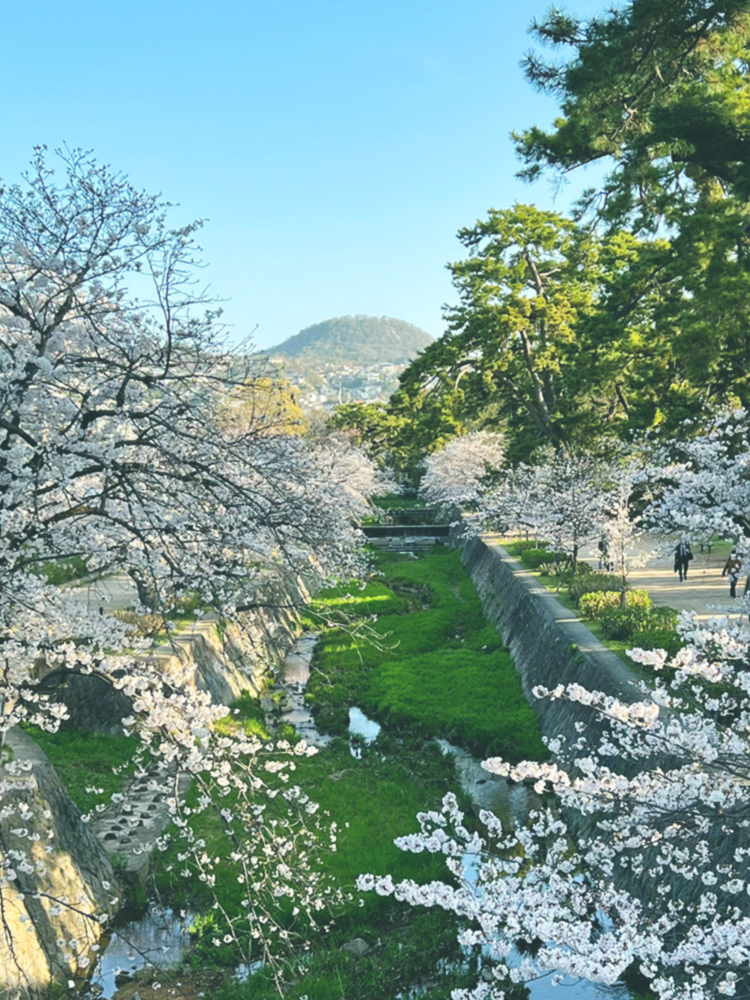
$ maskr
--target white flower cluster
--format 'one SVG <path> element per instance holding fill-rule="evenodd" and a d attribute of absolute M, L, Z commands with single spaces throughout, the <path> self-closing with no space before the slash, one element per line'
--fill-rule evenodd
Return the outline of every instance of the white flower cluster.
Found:
<path fill-rule="evenodd" d="M 66 711 L 40 691 L 40 682 L 67 671 L 96 674 L 132 699 L 132 713 L 122 724 L 141 735 L 143 772 L 162 784 L 179 771 L 189 772 L 205 791 L 200 808 L 232 798 L 220 816 L 236 849 L 232 859 L 247 885 L 246 920 L 226 931 L 269 958 L 272 942 L 288 947 L 287 932 L 276 925 L 272 900 L 286 895 L 311 919 L 329 900 L 311 861 L 322 840 L 311 819 L 316 809 L 288 780 L 295 755 L 309 752 L 305 745 L 264 747 L 255 739 L 215 736 L 215 722 L 223 713 L 176 667 L 163 671 L 144 656 L 146 644 L 119 620 L 88 609 L 55 585 L 54 571 L 76 559 L 90 573 L 125 572 L 137 587 L 140 611 L 158 615 L 168 633 L 185 597 L 228 621 L 257 601 L 258 583 L 270 575 L 295 575 L 314 564 L 322 575 L 354 575 L 363 565 L 362 537 L 356 525 L 377 482 L 372 462 L 339 441 L 309 441 L 286 426 L 280 385 L 278 413 L 268 404 L 270 375 L 251 358 L 249 345 L 226 351 L 217 312 L 195 287 L 195 225 L 172 231 L 166 224 L 164 206 L 82 152 L 65 153 L 61 188 L 39 151 L 24 189 L 12 185 L 0 190 L 0 735 L 23 720 L 54 730 Z M 212 885 L 219 859 L 207 857 L 191 838 L 189 816 L 174 795 L 171 807 L 190 848 L 185 869 Z M 137 272 L 154 283 L 150 302 L 128 300 L 124 283 Z M 4 884 L 12 884 L 27 862 L 0 852 Z M 263 804 L 285 802 L 280 814 L 268 822 Z M 234 420 L 239 391 L 247 408 L 244 420 Z M 28 829 L 29 858 L 36 858 L 33 830 Z"/>
<path fill-rule="evenodd" d="M 477 431 L 451 439 L 444 447 L 428 456 L 425 464 L 426 470 L 419 489 L 429 503 L 450 509 L 464 507 L 478 499 L 489 473 L 495 472 L 503 463 L 505 452 L 502 436 L 486 431 Z"/>

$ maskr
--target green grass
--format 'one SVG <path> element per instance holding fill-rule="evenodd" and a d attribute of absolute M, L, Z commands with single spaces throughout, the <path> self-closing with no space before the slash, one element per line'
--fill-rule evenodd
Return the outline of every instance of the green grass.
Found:
<path fill-rule="evenodd" d="M 495 629 L 487 623 L 473 585 L 462 565 L 458 553 L 438 547 L 417 561 L 386 552 L 377 557 L 383 580 L 369 583 L 347 607 L 352 616 L 371 614 L 375 595 L 388 612 L 367 623 L 370 635 L 324 629 L 316 649 L 308 697 L 320 728 L 339 735 L 347 729 L 349 707 L 358 706 L 394 732 L 413 730 L 426 737 L 442 736 L 482 756 L 500 754 L 514 760 L 546 758 L 535 717 L 523 694 L 519 676 Z M 339 591 L 325 591 L 320 603 L 338 600 Z"/>
<path fill-rule="evenodd" d="M 373 950 L 366 956 L 355 959 L 336 948 L 314 951 L 306 968 L 284 988 L 284 996 L 290 1000 L 381 1000 L 388 1000 L 400 996 L 413 998 L 418 986 L 420 1000 L 450 1000 L 452 989 L 474 986 L 476 978 L 475 970 L 459 966 L 462 957 L 458 951 L 455 930 L 440 910 L 425 910 L 411 914 L 408 922 L 400 921 L 395 911 L 387 933 L 364 931 L 363 938 Z M 216 1000 L 278 1000 L 279 994 L 269 973 L 261 972 L 245 984 L 227 983 L 215 993 Z M 435 972 L 438 962 L 444 967 L 456 963 L 454 971 Z M 525 995 L 518 993 L 518 1000 Z"/>
<path fill-rule="evenodd" d="M 443 755 L 429 736 L 440 735 L 484 753 L 511 744 L 518 757 L 525 739 L 539 757 L 545 753 L 532 712 L 523 699 L 519 679 L 495 630 L 485 620 L 473 587 L 456 554 L 439 548 L 418 561 L 391 554 L 376 555 L 379 574 L 363 588 L 355 585 L 332 588 L 320 594 L 311 610 L 311 624 L 348 614 L 348 631 L 324 626 L 314 659 L 308 694 L 320 724 L 345 735 L 350 705 L 358 705 L 384 723 L 380 736 L 355 759 L 346 738 L 334 738 L 330 746 L 312 758 L 298 760 L 295 779 L 339 828 L 336 853 L 321 853 L 315 864 L 336 885 L 352 890 L 358 875 L 367 872 L 423 883 L 446 877 L 442 856 L 403 852 L 394 845 L 394 837 L 418 831 L 417 812 L 438 808 L 444 793 L 454 791 L 470 813 L 469 805 L 458 784 L 452 757 Z M 438 909 L 416 910 L 370 892 L 359 898 L 339 909 L 327 934 L 312 935 L 310 954 L 285 978 L 284 995 L 297 1000 L 384 999 L 423 986 L 423 997 L 448 1000 L 451 989 L 468 986 L 474 979 L 456 944 L 456 918 Z M 235 956 L 230 945 L 215 948 L 211 942 L 218 929 L 204 923 L 214 915 L 212 894 L 201 881 L 180 877 L 176 842 L 159 861 L 154 884 L 165 901 L 199 912 L 207 933 L 198 942 L 191 958 L 197 966 L 230 964 Z M 278 994 L 269 972 L 261 972 L 244 985 L 233 984 L 216 993 L 216 1000 L 270 1000 Z M 206 812 L 193 818 L 194 828 L 210 855 L 225 856 L 229 848 L 217 817 Z M 240 913 L 243 893 L 230 864 L 218 868 L 216 892 L 229 913 Z M 263 727 L 257 701 L 246 697 L 232 707 L 238 709 L 226 726 Z M 341 946 L 360 936 L 374 949 L 368 955 L 354 961 Z"/>
<path fill-rule="evenodd" d="M 476 593 L 456 554 L 439 548 L 419 561 L 385 553 L 375 556 L 379 572 L 364 588 L 354 583 L 325 591 L 312 607 L 308 623 L 322 632 L 308 692 L 320 722 L 330 719 L 334 732 L 345 733 L 349 705 L 358 705 L 384 723 L 380 737 L 357 758 L 351 755 L 348 739 L 336 739 L 315 757 L 296 759 L 295 779 L 338 827 L 337 851 L 322 850 L 313 864 L 331 883 L 355 893 L 353 901 L 322 917 L 329 925 L 327 932 L 310 932 L 311 950 L 286 971 L 282 993 L 293 1000 L 381 999 L 409 993 L 418 984 L 425 999 L 448 1000 L 451 989 L 469 986 L 475 978 L 457 945 L 457 918 L 436 908 L 417 910 L 371 892 L 360 898 L 353 888 L 358 875 L 368 872 L 424 883 L 447 877 L 442 856 L 408 853 L 396 848 L 393 838 L 418 831 L 417 813 L 438 808 L 445 792 L 454 791 L 471 817 L 470 806 L 458 783 L 452 756 L 444 756 L 430 737 L 440 734 L 481 754 L 504 752 L 515 758 L 545 754 L 532 712 L 522 699 L 520 681 L 495 630 L 484 619 Z M 93 785 L 110 795 L 124 780 L 111 769 L 129 761 L 137 741 L 67 730 L 51 736 L 34 732 L 81 808 L 88 810 L 102 798 L 85 790 Z M 186 878 L 180 873 L 188 864 L 177 840 L 155 857 L 152 887 L 167 904 L 190 908 L 196 915 L 196 929 L 202 931 L 187 959 L 194 968 L 230 967 L 240 959 L 233 945 L 213 946 L 214 937 L 223 937 L 213 893 L 197 876 Z M 216 895 L 232 917 L 243 911 L 244 890 L 229 859 L 232 848 L 217 812 L 209 810 L 192 815 L 191 826 L 210 856 L 228 859 L 216 867 Z M 267 723 L 259 701 L 247 695 L 233 705 L 234 712 L 216 727 L 267 736 Z M 245 984 L 230 983 L 214 992 L 215 1000 L 270 1000 L 279 994 L 270 972 L 264 970 Z M 340 948 L 359 936 L 373 948 L 367 956 L 354 960 Z M 288 808 L 281 796 L 270 802 L 266 815 L 270 821 Z M 186 806 L 196 805 L 199 793 L 195 783 L 187 793 Z M 280 900 L 279 917 L 290 927 L 293 918 Z M 351 623 L 346 632 L 328 625 L 346 619 Z M 219 805 L 231 807 L 231 795 Z"/>
<path fill-rule="evenodd" d="M 111 795 L 119 791 L 126 778 L 132 772 L 131 761 L 140 743 L 138 737 L 112 736 L 95 733 L 81 729 L 61 729 L 54 733 L 49 733 L 34 726 L 23 726 L 24 730 L 40 747 L 47 755 L 74 802 L 85 814 L 100 803 L 109 801 Z"/>
<path fill-rule="evenodd" d="M 442 857 L 429 854 L 416 855 L 401 851 L 392 843 L 396 835 L 416 832 L 418 811 L 439 807 L 442 796 L 451 789 L 459 795 L 452 758 L 419 739 L 393 740 L 383 735 L 357 758 L 352 756 L 348 742 L 339 738 L 313 758 L 298 759 L 295 779 L 339 827 L 336 853 L 322 852 L 316 864 L 334 884 L 353 891 L 357 875 L 366 872 L 425 882 L 446 876 Z M 298 963 L 284 995 L 319 1000 L 342 996 L 340 989 L 344 983 L 344 995 L 373 1000 L 392 995 L 433 974 L 442 959 L 460 960 L 454 917 L 442 912 L 416 912 L 394 900 L 369 893 L 360 899 L 356 892 L 354 901 L 323 918 L 330 925 L 327 933 L 312 934 L 309 964 Z M 205 930 L 189 956 L 193 967 L 230 966 L 239 959 L 232 945 L 213 946 L 212 938 L 223 933 L 213 906 L 213 892 L 202 882 L 178 874 L 186 865 L 179 857 L 180 843 L 175 841 L 157 860 L 154 884 L 163 901 L 198 912 L 197 927 Z M 227 856 L 231 848 L 217 816 L 209 810 L 194 817 L 190 823 L 211 856 Z M 217 868 L 216 894 L 229 915 L 241 914 L 244 892 L 230 863 Z M 271 977 L 261 972 L 242 988 L 235 984 L 216 997 L 262 999 L 279 996 Z M 375 947 L 372 956 L 356 961 L 340 950 L 342 945 L 359 936 Z M 451 988 L 462 984 L 465 974 L 461 977 L 448 976 L 437 996 L 449 998 Z M 269 808 L 269 820 L 284 807 L 279 798 Z M 193 787 L 188 794 L 185 805 L 194 805 L 198 792 Z M 249 722 L 242 707 L 239 725 Z"/>
<path fill-rule="evenodd" d="M 61 558 L 30 566 L 28 570 L 38 576 L 44 576 L 48 583 L 57 586 L 82 578 L 87 572 L 87 560 L 80 556 L 72 556 L 65 558 Z"/>

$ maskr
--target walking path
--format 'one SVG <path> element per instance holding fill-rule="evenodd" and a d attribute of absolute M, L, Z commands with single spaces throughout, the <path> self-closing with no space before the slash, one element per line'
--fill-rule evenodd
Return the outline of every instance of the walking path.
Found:
<path fill-rule="evenodd" d="M 131 578 L 126 573 L 115 573 L 104 577 L 98 577 L 75 582 L 65 585 L 62 589 L 84 605 L 91 611 L 102 609 L 102 613 L 110 614 L 112 611 L 129 609 L 138 603 L 138 597 L 137 590 Z"/>
<path fill-rule="evenodd" d="M 627 701 L 635 678 L 631 668 L 624 663 L 620 657 L 601 642 L 575 612 L 565 607 L 557 598 L 554 593 L 539 582 L 538 576 L 526 568 L 503 547 L 504 538 L 498 534 L 486 533 L 480 536 L 495 557 L 506 565 L 516 579 L 543 607 L 547 615 L 559 628 L 568 642 L 589 658 L 597 673 L 611 677 L 612 687 L 607 693 L 623 696 Z"/>
<path fill-rule="evenodd" d="M 681 584 L 677 573 L 673 572 L 674 557 L 671 553 L 651 558 L 644 567 L 631 570 L 628 575 L 628 582 L 633 589 L 647 589 L 655 605 L 663 605 L 692 612 L 698 619 L 705 620 L 712 616 L 727 614 L 737 618 L 736 602 L 729 596 L 729 581 L 721 573 L 727 558 L 725 553 L 696 553 L 690 564 L 687 578 Z M 594 569 L 597 565 L 598 553 L 591 549 L 583 556 Z M 745 584 L 746 567 L 737 586 L 737 592 L 740 596 Z"/>

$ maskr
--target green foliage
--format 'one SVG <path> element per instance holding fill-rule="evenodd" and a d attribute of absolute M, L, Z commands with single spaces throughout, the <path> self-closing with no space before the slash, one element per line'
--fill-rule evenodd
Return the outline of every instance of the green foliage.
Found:
<path fill-rule="evenodd" d="M 445 913 L 435 909 L 405 913 L 390 912 L 389 934 L 385 936 L 382 928 L 368 928 L 360 933 L 372 951 L 356 959 L 340 950 L 341 935 L 332 935 L 337 946 L 325 951 L 316 950 L 284 990 L 286 1000 L 341 1000 L 346 997 L 361 1000 L 384 1000 L 388 998 L 415 996 L 414 988 L 419 988 L 419 995 L 432 1000 L 450 1000 L 452 989 L 469 988 L 477 978 L 474 969 L 469 970 L 457 943 L 455 927 Z M 271 974 L 261 971 L 245 984 L 229 983 L 214 994 L 216 1000 L 278 1000 L 279 992 Z M 509 1000 L 524 1000 L 524 991 L 508 991 Z M 422 984 L 432 983 L 427 994 Z"/>
<path fill-rule="evenodd" d="M 523 540 L 510 543 L 505 547 L 514 555 L 520 555 L 529 550 L 542 549 L 550 549 L 552 544 L 551 542 L 543 540 L 538 541 L 530 540 Z"/>
<path fill-rule="evenodd" d="M 521 552 L 521 560 L 526 567 L 533 570 L 537 570 L 544 565 L 554 565 L 555 562 L 564 564 L 568 561 L 565 553 L 553 553 L 546 549 L 527 548 Z M 550 561 L 554 558 L 554 564 Z"/>
<path fill-rule="evenodd" d="M 452 421 L 502 426 L 510 444 L 510 460 L 525 459 L 541 442 L 561 447 L 599 430 L 605 405 L 601 374 L 609 379 L 610 371 L 600 357 L 595 364 L 585 337 L 586 319 L 596 308 L 596 294 L 601 278 L 599 238 L 560 215 L 517 203 L 511 210 L 491 210 L 487 218 L 457 234 L 469 253 L 466 259 L 449 265 L 461 304 L 445 310 L 449 329 L 402 373 L 399 391 L 392 397 L 391 408 L 401 413 L 408 405 L 420 423 L 423 411 L 440 409 L 448 420 L 432 426 L 434 431 L 447 429 Z"/>
<path fill-rule="evenodd" d="M 684 642 L 678 633 L 672 628 L 651 628 L 653 629 L 638 631 L 634 636 L 634 645 L 647 650 L 664 649 L 670 657 L 674 656 L 684 647 Z"/>
<path fill-rule="evenodd" d="M 407 738 L 396 741 L 383 735 L 358 758 L 353 757 L 347 740 L 335 740 L 315 757 L 298 759 L 295 779 L 338 827 L 336 852 L 322 852 L 316 864 L 336 884 L 352 889 L 356 876 L 365 871 L 424 881 L 441 877 L 444 869 L 440 858 L 411 855 L 395 847 L 394 836 L 417 830 L 416 813 L 437 808 L 447 789 L 457 791 L 453 759 L 441 753 L 438 746 Z M 455 919 L 442 912 L 423 925 L 394 901 L 369 893 L 338 910 L 326 933 L 301 929 L 312 941 L 312 956 L 296 964 L 294 979 L 300 988 L 290 987 L 289 996 L 329 997 L 340 975 L 342 982 L 360 982 L 362 991 L 352 995 L 377 999 L 376 970 L 388 981 L 397 981 L 402 989 L 417 968 L 433 972 L 445 954 L 459 958 Z M 230 965 L 238 960 L 233 945 L 213 946 L 213 938 L 224 934 L 221 915 L 213 906 L 213 891 L 198 878 L 184 879 L 179 841 L 174 841 L 158 859 L 154 884 L 161 897 L 173 906 L 188 907 L 197 913 L 194 926 L 197 936 L 191 958 L 198 967 Z M 227 855 L 232 851 L 217 814 L 211 811 L 192 816 L 191 827 L 212 855 Z M 243 911 L 244 892 L 230 863 L 218 869 L 216 891 L 223 910 L 234 918 Z M 351 959 L 339 951 L 342 945 L 356 936 L 374 944 L 381 941 L 360 975 Z M 232 996 L 273 997 L 273 982 L 262 973 L 243 986 L 234 983 Z M 231 706 L 243 715 L 254 714 L 252 700 L 244 699 Z M 268 820 L 285 807 L 280 797 L 268 805 Z M 187 792 L 186 807 L 194 806 L 199 792 L 194 786 Z M 231 807 L 231 796 L 221 802 L 221 807 Z"/>
<path fill-rule="evenodd" d="M 501 753 L 513 760 L 546 756 L 534 716 L 523 695 L 518 675 L 495 630 L 487 623 L 471 582 L 461 564 L 459 554 L 438 548 L 419 560 L 404 561 L 384 554 L 379 565 L 397 608 L 381 614 L 371 624 L 371 639 L 358 632 L 324 631 L 317 647 L 307 694 L 319 726 L 339 735 L 346 732 L 349 707 L 358 706 L 393 730 L 414 730 L 425 736 L 441 735 L 482 755 Z M 383 583 L 370 582 L 361 594 L 360 602 L 347 605 L 350 612 L 366 615 L 372 610 L 371 594 L 383 598 Z M 323 592 L 322 601 L 338 599 L 338 591 Z"/>
<path fill-rule="evenodd" d="M 570 581 L 571 577 L 571 566 L 568 559 L 564 558 L 560 561 L 554 562 L 544 562 L 539 565 L 538 569 L 540 574 L 564 581 Z M 586 561 L 578 561 L 576 564 L 576 576 L 588 574 L 592 572 L 591 566 Z"/>
<path fill-rule="evenodd" d="M 654 607 L 649 610 L 642 607 L 631 607 L 629 608 L 613 608 L 605 610 L 600 614 L 599 619 L 604 635 L 609 638 L 617 640 L 624 640 L 632 638 L 641 632 L 649 632 L 653 630 L 673 629 L 677 621 L 677 612 L 673 609 L 666 607 Z"/>
<path fill-rule="evenodd" d="M 345 430 L 353 433 L 355 444 L 380 466 L 390 468 L 408 483 L 418 481 L 422 454 L 411 434 L 411 421 L 406 415 L 396 413 L 381 403 L 352 402 L 337 406 L 328 424 L 334 429 Z"/>
<path fill-rule="evenodd" d="M 412 324 L 398 319 L 360 315 L 333 318 L 306 328 L 270 350 L 270 354 L 278 354 L 309 361 L 337 361 L 361 364 L 377 362 L 406 363 L 433 341 L 431 336 Z"/>
<path fill-rule="evenodd" d="M 744 0 L 713 4 L 705 0 L 677 4 L 664 0 L 637 0 L 622 8 L 612 8 L 586 22 L 552 10 L 544 21 L 533 23 L 534 31 L 541 40 L 571 47 L 569 62 L 550 66 L 532 55 L 525 64 L 530 81 L 562 99 L 564 114 L 549 134 L 535 127 L 516 137 L 520 154 L 528 165 L 525 176 L 535 178 L 545 165 L 568 169 L 603 158 L 615 158 L 619 166 L 609 180 L 608 217 L 627 218 L 637 211 L 642 222 L 653 222 L 653 215 L 667 216 L 672 222 L 694 202 L 693 192 L 711 190 L 718 180 L 726 193 L 734 192 L 746 198 L 750 190 L 750 166 L 744 132 L 746 120 L 746 43 L 750 20 Z"/>
<path fill-rule="evenodd" d="M 343 584 L 320 591 L 313 602 L 308 606 L 307 617 L 311 626 L 320 621 L 331 617 L 340 618 L 344 615 L 354 615 L 361 617 L 400 614 L 406 610 L 407 605 L 404 599 L 396 595 L 389 587 L 377 581 L 372 581 L 364 585 L 356 581 L 347 584 Z"/>
<path fill-rule="evenodd" d="M 421 509 L 425 506 L 424 500 L 420 497 L 397 494 L 392 494 L 386 496 L 373 498 L 373 505 L 376 507 L 386 511 L 394 511 Z"/>
<path fill-rule="evenodd" d="M 71 798 L 84 814 L 101 802 L 108 801 L 114 793 L 120 790 L 124 781 L 133 772 L 132 759 L 141 742 L 136 736 L 112 736 L 96 733 L 83 729 L 63 729 L 51 734 L 34 726 L 23 726 L 24 730 L 40 747 L 49 758 Z"/>
<path fill-rule="evenodd" d="M 570 597 L 577 605 L 584 594 L 620 590 L 622 586 L 622 579 L 616 575 L 596 572 L 578 577 L 570 583 L 569 590 Z"/>
<path fill-rule="evenodd" d="M 586 593 L 581 596 L 578 602 L 582 617 L 592 619 L 600 618 L 604 611 L 612 609 L 620 609 L 622 605 L 622 596 L 621 591 L 598 591 Z M 625 606 L 629 608 L 638 607 L 647 610 L 651 609 L 651 599 L 646 590 L 637 590 L 625 592 Z"/>
<path fill-rule="evenodd" d="M 540 39 L 569 47 L 569 61 L 552 66 L 531 55 L 525 68 L 531 81 L 554 94 L 563 108 L 550 132 L 534 127 L 515 137 L 527 178 L 536 178 L 545 166 L 564 172 L 606 158 L 613 167 L 600 192 L 586 192 L 580 210 L 593 209 L 613 227 L 629 226 L 639 233 L 671 232 L 671 242 L 653 240 L 604 305 L 613 329 L 641 341 L 623 387 L 631 418 L 669 425 L 675 417 L 703 416 L 700 409 L 738 400 L 747 405 L 750 396 L 746 361 L 750 339 L 746 318 L 750 301 L 750 239 L 747 226 L 750 189 L 750 144 L 747 139 L 748 93 L 747 37 L 750 30 L 750 13 L 744 1 L 673 3 L 668 0 L 635 0 L 585 21 L 553 11 L 533 28 Z M 650 328 L 642 322 L 650 311 Z"/>
<path fill-rule="evenodd" d="M 80 556 L 70 556 L 70 557 L 49 561 L 41 564 L 35 572 L 39 575 L 44 575 L 48 583 L 57 586 L 79 579 L 85 576 L 87 572 L 87 560 Z"/>

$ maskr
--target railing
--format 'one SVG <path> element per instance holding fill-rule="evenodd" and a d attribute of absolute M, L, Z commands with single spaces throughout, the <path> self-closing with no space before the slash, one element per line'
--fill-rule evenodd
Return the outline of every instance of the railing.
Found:
<path fill-rule="evenodd" d="M 448 537 L 450 532 L 450 526 L 446 524 L 420 524 L 416 525 L 362 525 L 361 529 L 367 538 L 407 537 Z"/>

